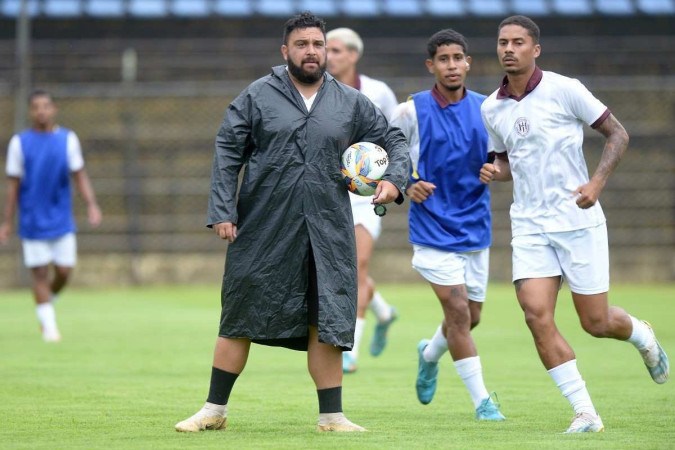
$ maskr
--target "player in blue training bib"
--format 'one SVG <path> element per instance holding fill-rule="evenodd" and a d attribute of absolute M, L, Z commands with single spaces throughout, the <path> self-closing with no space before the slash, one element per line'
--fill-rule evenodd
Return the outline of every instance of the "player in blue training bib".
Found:
<path fill-rule="evenodd" d="M 391 123 L 402 129 L 408 140 L 413 169 L 406 194 L 410 197 L 409 226 L 410 240 L 414 247 L 413 266 L 428 281 L 441 303 L 444 319 L 431 340 L 423 339 L 418 343 L 418 372 L 416 386 L 418 400 L 425 405 L 431 402 L 436 390 L 439 360 L 449 349 L 455 366 L 473 401 L 476 420 L 497 421 L 504 420 L 498 404 L 485 387 L 481 364 L 470 330 L 478 324 L 488 282 L 489 248 L 491 241 L 490 191 L 478 179 L 477 174 L 487 159 L 487 133 L 481 121 L 480 107 L 486 96 L 467 90 L 464 84 L 471 62 L 465 38 L 454 30 L 446 29 L 434 34 L 428 41 L 426 67 L 435 77 L 435 84 L 432 90 L 417 93 L 395 110 Z"/>
<path fill-rule="evenodd" d="M 31 127 L 12 137 L 8 147 L 6 170 L 8 180 L 6 216 L 0 226 L 0 243 L 6 243 L 11 233 L 17 206 L 19 213 L 18 233 L 22 240 L 24 263 L 31 270 L 37 315 L 42 329 L 43 339 L 47 342 L 58 342 L 61 338 L 56 322 L 53 304 L 57 294 L 64 288 L 76 261 L 76 227 L 73 213 L 70 180 L 72 174 L 75 184 L 88 206 L 88 217 L 90 225 L 97 226 L 101 220 L 101 213 L 96 201 L 94 192 L 85 169 L 79 141 L 74 131 L 58 126 L 55 122 L 56 108 L 50 93 L 38 89 L 29 96 Z M 50 265 L 54 266 L 53 277 L 49 272 Z"/>

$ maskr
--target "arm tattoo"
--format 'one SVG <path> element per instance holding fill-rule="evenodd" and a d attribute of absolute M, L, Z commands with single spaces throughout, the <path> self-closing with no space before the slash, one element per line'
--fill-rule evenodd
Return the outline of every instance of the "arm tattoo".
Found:
<path fill-rule="evenodd" d="M 626 131 L 619 121 L 611 113 L 604 122 L 596 128 L 599 132 L 605 136 L 606 140 L 601 159 L 595 172 L 592 178 L 600 178 L 604 184 L 618 164 L 626 150 L 629 142 L 629 137 Z"/>

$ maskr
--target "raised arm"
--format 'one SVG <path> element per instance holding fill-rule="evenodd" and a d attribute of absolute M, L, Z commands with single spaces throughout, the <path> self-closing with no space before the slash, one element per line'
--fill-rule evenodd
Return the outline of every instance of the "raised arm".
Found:
<path fill-rule="evenodd" d="M 580 208 L 585 209 L 592 207 L 597 201 L 609 177 L 619 163 L 628 146 L 629 140 L 629 136 L 624 128 L 614 115 L 611 114 L 595 129 L 606 137 L 604 149 L 600 161 L 596 170 L 587 184 L 578 187 L 574 194 L 577 195 L 576 203 Z"/>

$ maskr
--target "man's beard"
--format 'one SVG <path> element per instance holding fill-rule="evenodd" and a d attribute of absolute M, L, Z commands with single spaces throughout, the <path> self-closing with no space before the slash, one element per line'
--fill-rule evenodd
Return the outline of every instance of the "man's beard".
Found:
<path fill-rule="evenodd" d="M 321 79 L 324 75 L 326 68 L 326 63 L 319 65 L 317 69 L 313 72 L 309 72 L 305 71 L 302 67 L 294 64 L 290 57 L 287 61 L 289 73 L 300 82 L 304 84 L 312 84 L 316 82 Z"/>

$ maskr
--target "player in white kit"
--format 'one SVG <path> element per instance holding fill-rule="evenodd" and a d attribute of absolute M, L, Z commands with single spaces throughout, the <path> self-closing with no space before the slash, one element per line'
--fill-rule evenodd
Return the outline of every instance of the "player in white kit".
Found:
<path fill-rule="evenodd" d="M 375 283 L 369 275 L 369 265 L 375 242 L 379 237 L 381 229 L 381 217 L 373 212 L 372 197 L 350 194 L 357 247 L 358 297 L 357 318 L 353 350 L 343 353 L 343 373 L 351 373 L 356 371 L 359 345 L 366 325 L 365 314 L 369 306 L 378 319 L 370 346 L 370 354 L 377 357 L 385 348 L 388 328 L 397 317 L 396 309 L 389 305 L 375 288 Z M 363 53 L 363 41 L 356 32 L 348 28 L 338 28 L 328 32 L 326 36 L 328 57 L 327 71 L 339 81 L 359 90 L 381 109 L 388 120 L 398 103 L 394 93 L 384 82 L 373 79 L 357 72 L 357 63 Z"/>
<path fill-rule="evenodd" d="M 513 279 L 518 299 L 542 362 L 554 381 L 573 408 L 575 415 L 566 433 L 601 432 L 604 428 L 577 367 L 574 352 L 556 327 L 554 315 L 558 292 L 563 278 L 569 283 L 574 304 L 583 329 L 593 336 L 626 340 L 638 349 L 652 379 L 659 384 L 667 382 L 669 372 L 669 362 L 650 325 L 628 314 L 622 309 L 608 304 L 609 266 L 607 232 L 604 214 L 598 201 L 601 191 L 628 146 L 628 136 L 623 126 L 579 81 L 537 68 L 536 59 L 540 55 L 539 27 L 525 16 L 513 16 L 503 20 L 499 26 L 497 53 L 506 75 L 501 85 L 482 105 L 482 117 L 489 135 L 489 150 L 497 153 L 494 164 L 485 164 L 478 175 L 483 182 L 513 180 L 514 199 L 510 212 L 512 225 Z M 597 168 L 589 179 L 582 148 L 584 122 L 606 137 L 603 153 Z"/>

